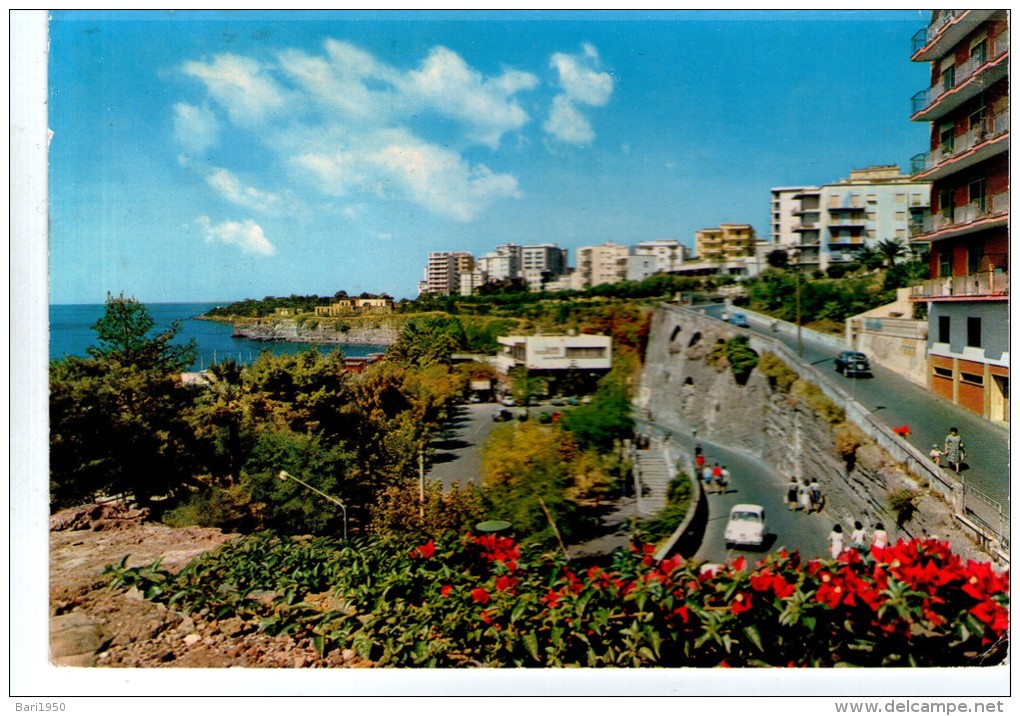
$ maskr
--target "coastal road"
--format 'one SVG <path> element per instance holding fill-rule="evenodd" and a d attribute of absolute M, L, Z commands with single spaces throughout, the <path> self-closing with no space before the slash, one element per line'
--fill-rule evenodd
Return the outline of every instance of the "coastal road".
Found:
<path fill-rule="evenodd" d="M 830 380 L 841 387 L 876 418 L 889 427 L 908 425 L 912 434 L 905 439 L 926 456 L 934 443 L 942 447 L 950 426 L 958 427 L 966 445 L 967 459 L 961 478 L 967 486 L 976 488 L 1009 509 L 1009 458 L 1008 430 L 945 400 L 887 368 L 872 364 L 873 375 L 869 377 L 847 377 L 835 372 L 833 360 L 841 350 L 816 341 L 809 333 L 802 332 L 803 360 L 829 375 Z M 796 352 L 796 334 L 783 332 L 773 333 L 767 325 L 748 315 L 752 331 L 777 339 Z M 707 315 L 718 318 L 726 307 L 721 304 L 704 307 Z"/>
<path fill-rule="evenodd" d="M 702 439 L 701 444 L 708 464 L 719 463 L 727 466 L 733 476 L 726 495 L 707 494 L 709 517 L 703 541 L 694 558 L 719 564 L 742 555 L 752 564 L 762 559 L 766 553 L 780 550 L 797 551 L 807 559 L 828 556 L 828 535 L 835 522 L 823 512 L 812 514 L 788 510 L 785 504 L 786 487 L 789 477 L 780 474 L 759 458 L 744 452 Z M 725 546 L 724 533 L 730 508 L 738 503 L 753 503 L 765 507 L 769 539 L 761 549 L 738 547 L 728 551 Z M 639 420 L 639 430 L 660 436 L 669 435 L 672 442 L 694 455 L 695 438 L 661 422 L 650 424 Z"/>

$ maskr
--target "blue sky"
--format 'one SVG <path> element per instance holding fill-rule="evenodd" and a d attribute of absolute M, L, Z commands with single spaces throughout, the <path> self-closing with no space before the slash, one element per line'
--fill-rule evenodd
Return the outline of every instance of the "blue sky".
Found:
<path fill-rule="evenodd" d="M 927 85 L 928 68 L 909 61 L 911 36 L 928 21 L 926 10 L 888 12 L 464 13 L 59 12 L 50 23 L 50 290 L 53 303 L 99 303 L 109 290 L 147 301 L 214 301 L 278 295 L 369 291 L 413 298 L 429 250 L 465 250 L 481 255 L 501 243 L 557 243 L 572 250 L 589 244 L 675 238 L 691 245 L 695 231 L 724 222 L 746 222 L 768 235 L 770 187 L 834 181 L 863 166 L 896 163 L 904 169 L 927 145 L 927 126 L 909 122 L 909 97 Z"/>

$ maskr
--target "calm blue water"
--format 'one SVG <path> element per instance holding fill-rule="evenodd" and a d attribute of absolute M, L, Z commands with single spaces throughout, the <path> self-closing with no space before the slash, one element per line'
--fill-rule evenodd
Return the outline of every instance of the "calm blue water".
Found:
<path fill-rule="evenodd" d="M 232 324 L 194 319 L 219 304 L 213 303 L 160 304 L 154 303 L 145 305 L 156 324 L 152 334 L 160 332 L 177 319 L 182 320 L 182 329 L 174 342 L 185 343 L 193 337 L 198 345 L 198 357 L 191 370 L 202 370 L 215 362 L 229 357 L 243 364 L 253 362 L 262 350 L 269 350 L 278 355 L 302 352 L 314 347 L 309 344 L 284 342 L 264 342 L 232 337 Z M 82 305 L 51 305 L 49 309 L 50 327 L 50 359 L 58 359 L 70 355 L 85 357 L 87 348 L 98 343 L 95 332 L 90 328 L 103 316 L 105 304 Z M 385 346 L 367 345 L 338 346 L 346 356 L 356 357 L 387 350 Z M 319 346 L 321 352 L 328 353 L 334 346 Z"/>

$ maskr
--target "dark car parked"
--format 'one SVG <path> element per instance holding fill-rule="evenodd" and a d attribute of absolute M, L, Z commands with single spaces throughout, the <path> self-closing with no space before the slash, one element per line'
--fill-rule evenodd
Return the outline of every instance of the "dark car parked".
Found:
<path fill-rule="evenodd" d="M 845 375 L 857 375 L 870 373 L 870 366 L 868 358 L 864 353 L 856 351 L 842 351 L 835 359 L 835 370 Z"/>

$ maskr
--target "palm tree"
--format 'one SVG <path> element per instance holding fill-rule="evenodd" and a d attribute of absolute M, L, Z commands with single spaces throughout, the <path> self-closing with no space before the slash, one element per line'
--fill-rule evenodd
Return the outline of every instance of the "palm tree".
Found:
<path fill-rule="evenodd" d="M 885 260 L 883 254 L 873 247 L 865 245 L 855 253 L 855 260 L 866 269 L 871 270 L 881 267 Z"/>
<path fill-rule="evenodd" d="M 898 239 L 887 239 L 878 242 L 875 247 L 879 255 L 882 256 L 886 263 L 888 268 L 893 268 L 897 259 L 909 253 L 909 250 L 902 240 Z"/>

